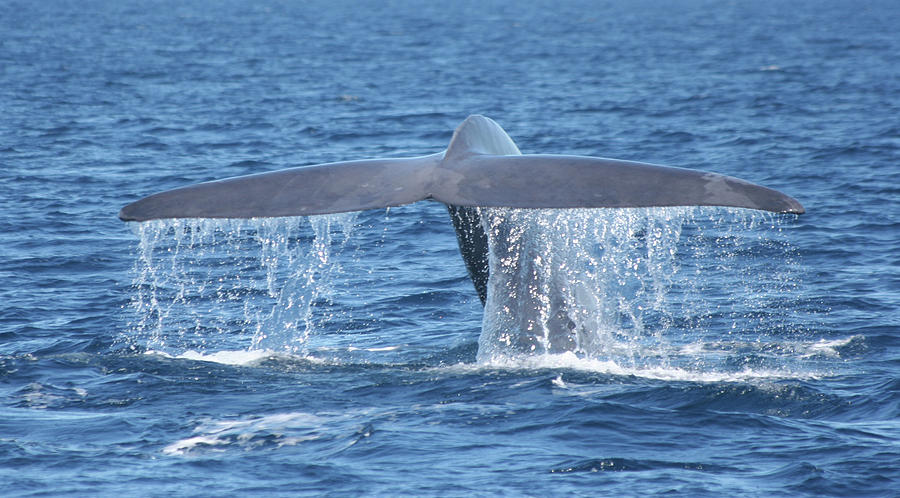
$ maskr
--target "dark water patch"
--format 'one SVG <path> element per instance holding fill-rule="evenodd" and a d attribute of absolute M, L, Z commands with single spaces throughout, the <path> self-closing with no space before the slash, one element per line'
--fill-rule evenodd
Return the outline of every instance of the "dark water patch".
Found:
<path fill-rule="evenodd" d="M 268 162 L 264 161 L 254 160 L 243 160 L 232 163 L 227 166 L 230 168 L 241 169 L 245 169 L 248 171 L 257 171 L 268 170 L 272 169 L 272 164 Z"/>
<path fill-rule="evenodd" d="M 158 151 L 164 151 L 168 149 L 168 145 L 164 143 L 155 141 L 148 141 L 136 144 L 134 147 L 138 149 Z"/>
<path fill-rule="evenodd" d="M 677 142 L 679 143 L 690 142 L 696 139 L 695 135 L 691 133 L 683 131 L 661 130 L 655 130 L 652 135 L 656 140 L 664 142 Z"/>

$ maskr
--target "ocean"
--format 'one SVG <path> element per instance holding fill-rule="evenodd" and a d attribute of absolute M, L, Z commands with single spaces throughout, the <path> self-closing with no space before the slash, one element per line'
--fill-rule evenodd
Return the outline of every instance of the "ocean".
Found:
<path fill-rule="evenodd" d="M 0 2 L 0 492 L 4 496 L 498 496 L 900 496 L 900 38 L 898 2 L 691 0 L 479 2 L 211 1 L 84 1 Z M 808 211 L 801 216 L 722 208 L 658 208 L 495 211 L 526 227 L 537 279 L 571 287 L 586 341 L 576 353 L 509 350 L 481 337 L 485 312 L 465 269 L 445 206 L 431 202 L 345 214 L 260 220 L 193 220 L 122 223 L 119 208 L 151 193 L 204 181 L 324 162 L 431 154 L 445 149 L 456 126 L 471 114 L 487 115 L 503 126 L 524 153 L 603 156 L 723 173 L 783 191 L 799 200 Z"/>

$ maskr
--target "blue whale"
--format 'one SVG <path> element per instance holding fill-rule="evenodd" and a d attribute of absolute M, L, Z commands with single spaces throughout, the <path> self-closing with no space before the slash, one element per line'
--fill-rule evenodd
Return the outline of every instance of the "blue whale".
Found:
<path fill-rule="evenodd" d="M 613 208 L 681 206 L 727 206 L 801 215 L 805 210 L 797 200 L 780 192 L 733 177 L 707 172 L 613 159 L 566 155 L 523 155 L 513 141 L 497 123 L 485 116 L 471 115 L 456 128 L 447 150 L 430 155 L 410 158 L 358 160 L 299 167 L 196 184 L 151 195 L 121 208 L 119 218 L 127 222 L 172 218 L 248 218 L 317 215 L 399 206 L 427 199 L 443 203 L 448 207 L 465 264 L 483 305 L 487 299 L 489 273 L 489 247 L 479 208 L 491 207 L 526 208 Z"/>

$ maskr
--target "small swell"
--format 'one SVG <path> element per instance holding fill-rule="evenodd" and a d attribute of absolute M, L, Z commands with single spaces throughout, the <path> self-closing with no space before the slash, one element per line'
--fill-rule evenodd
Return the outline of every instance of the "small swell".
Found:
<path fill-rule="evenodd" d="M 637 472 L 670 469 L 718 473 L 735 471 L 736 469 L 730 467 L 713 464 L 696 462 L 674 462 L 658 460 L 642 460 L 623 458 L 600 458 L 581 460 L 569 463 L 563 463 L 551 469 L 550 473 L 602 472 Z"/>

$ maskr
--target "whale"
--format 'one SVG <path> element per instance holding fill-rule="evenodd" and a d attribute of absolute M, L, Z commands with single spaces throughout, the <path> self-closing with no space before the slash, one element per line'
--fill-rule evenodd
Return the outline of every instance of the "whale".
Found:
<path fill-rule="evenodd" d="M 366 159 L 296 167 L 200 183 L 153 194 L 122 207 L 119 213 L 120 220 L 140 222 L 157 219 L 190 218 L 254 218 L 321 215 L 393 207 L 427 200 L 446 204 L 466 269 L 483 306 L 488 300 L 491 261 L 489 240 L 481 210 L 487 208 L 560 209 L 583 208 L 621 208 L 695 206 L 719 206 L 798 214 L 806 212 L 797 200 L 781 192 L 734 177 L 699 170 L 589 156 L 542 154 L 523 154 L 498 123 L 482 115 L 470 115 L 455 130 L 445 151 L 419 157 Z M 555 327 L 566 330 L 566 323 Z"/>

